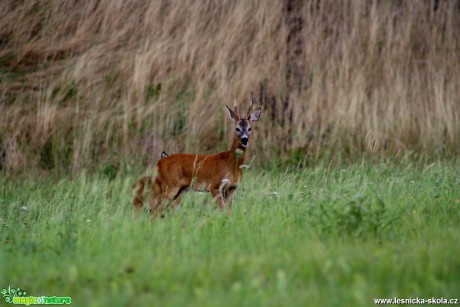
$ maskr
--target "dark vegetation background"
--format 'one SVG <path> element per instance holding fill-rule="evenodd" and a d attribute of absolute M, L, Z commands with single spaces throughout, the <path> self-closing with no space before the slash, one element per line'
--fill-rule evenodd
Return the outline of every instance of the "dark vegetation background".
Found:
<path fill-rule="evenodd" d="M 134 1 L 90 0 L 34 1 L 5 0 L 0 2 L 0 168 L 11 175 L 36 170 L 76 173 L 83 169 L 113 173 L 134 167 L 141 168 L 156 162 L 162 150 L 169 152 L 215 152 L 228 146 L 232 130 L 223 106 L 238 101 L 242 110 L 251 96 L 263 109 L 261 121 L 257 123 L 250 152 L 258 164 L 280 161 L 284 163 L 310 163 L 318 160 L 347 161 L 366 157 L 377 159 L 415 155 L 428 157 L 457 156 L 460 151 L 460 41 L 460 1 L 335 1 L 331 0 L 235 1 Z"/>

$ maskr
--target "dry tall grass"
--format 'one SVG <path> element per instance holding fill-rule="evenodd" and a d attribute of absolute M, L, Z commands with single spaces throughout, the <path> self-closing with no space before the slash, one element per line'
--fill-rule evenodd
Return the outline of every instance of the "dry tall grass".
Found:
<path fill-rule="evenodd" d="M 231 135 L 223 106 L 237 100 L 245 105 L 252 94 L 264 111 L 256 128 L 251 150 L 261 162 L 277 157 L 303 156 L 336 158 L 368 154 L 379 156 L 411 151 L 435 154 L 444 150 L 458 155 L 460 146 L 460 5 L 458 1 L 343 1 L 326 0 L 208 1 L 133 1 L 93 0 L 81 1 L 5 0 L 0 3 L 0 166 L 13 172 L 36 168 L 55 168 L 73 172 L 86 168 L 154 163 L 162 151 L 210 152 L 228 147 Z"/>

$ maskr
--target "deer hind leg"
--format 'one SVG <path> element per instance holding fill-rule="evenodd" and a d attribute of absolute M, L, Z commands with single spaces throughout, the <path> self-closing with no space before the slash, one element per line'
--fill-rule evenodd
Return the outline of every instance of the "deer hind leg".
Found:
<path fill-rule="evenodd" d="M 182 194 L 188 190 L 188 186 L 184 186 L 180 187 L 178 192 L 176 194 L 172 199 L 172 200 L 168 206 L 168 210 L 170 208 L 174 208 L 173 209 L 178 207 L 180 202 L 180 198 L 181 194 Z"/>
<path fill-rule="evenodd" d="M 146 176 L 148 177 L 143 177 L 137 180 L 134 184 L 132 188 L 133 194 L 133 206 L 135 211 L 140 211 L 140 209 L 142 209 L 145 200 L 148 193 L 149 188 L 151 185 L 151 176 Z"/>
<path fill-rule="evenodd" d="M 153 185 L 153 194 L 149 202 L 149 206 L 152 217 L 157 216 L 162 210 L 162 206 L 163 200 L 165 196 L 163 191 L 164 189 L 163 185 L 159 177 L 157 176 Z"/>
<path fill-rule="evenodd" d="M 156 216 L 160 214 L 165 209 L 172 207 L 176 207 L 179 202 L 179 197 L 181 193 L 187 190 L 187 186 L 174 186 L 172 187 L 163 183 L 159 177 L 155 178 L 154 191 L 155 197 L 151 200 L 153 200 L 150 206 L 152 216 Z"/>

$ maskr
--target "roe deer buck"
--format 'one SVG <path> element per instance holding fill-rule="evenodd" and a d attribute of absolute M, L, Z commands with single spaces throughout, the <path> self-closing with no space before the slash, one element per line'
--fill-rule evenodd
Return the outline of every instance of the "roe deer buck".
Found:
<path fill-rule="evenodd" d="M 240 116 L 235 105 L 234 110 L 227 106 L 228 113 L 235 125 L 232 145 L 229 151 L 209 155 L 199 154 L 174 154 L 169 156 L 163 151 L 157 165 L 158 174 L 154 181 L 151 176 L 138 179 L 133 186 L 134 197 L 133 206 L 138 209 L 142 208 L 145 199 L 147 201 L 153 216 L 158 215 L 163 209 L 162 203 L 165 199 L 173 202 L 173 206 L 177 206 L 180 194 L 190 188 L 196 190 L 210 192 L 221 210 L 226 206 L 230 207 L 234 192 L 238 186 L 242 176 L 241 166 L 244 162 L 251 132 L 251 123 L 259 119 L 261 112 L 261 108 L 252 111 L 252 99 L 249 108 L 245 117 Z"/>

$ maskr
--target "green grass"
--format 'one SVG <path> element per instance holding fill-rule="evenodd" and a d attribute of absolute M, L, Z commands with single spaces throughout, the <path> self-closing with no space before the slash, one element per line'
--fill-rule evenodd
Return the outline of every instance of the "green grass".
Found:
<path fill-rule="evenodd" d="M 14 181 L 10 179 L 0 179 L 0 287 L 21 287 L 30 295 L 71 296 L 73 306 L 132 306 L 136 305 L 177 306 L 302 306 L 310 305 L 361 306 L 373 305 L 373 298 L 395 297 L 446 298 L 460 298 L 460 171 L 457 163 L 437 163 L 423 166 L 355 165 L 343 169 L 320 167 L 311 169 L 276 172 L 250 170 L 246 173 L 230 214 L 218 211 L 208 195 L 190 192 L 183 198 L 180 209 L 167 212 L 165 218 L 151 220 L 147 213 L 136 216 L 132 214 L 130 204 L 130 187 L 135 177 L 110 180 L 104 177 L 81 175 L 75 178 L 52 182 L 42 179 Z"/>

